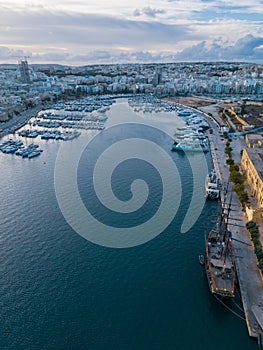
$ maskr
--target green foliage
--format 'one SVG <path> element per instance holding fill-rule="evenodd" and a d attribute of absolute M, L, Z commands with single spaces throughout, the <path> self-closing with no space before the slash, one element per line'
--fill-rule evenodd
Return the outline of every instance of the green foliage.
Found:
<path fill-rule="evenodd" d="M 251 236 L 251 240 L 253 241 L 254 247 L 254 251 L 257 257 L 259 270 L 260 269 L 263 273 L 263 252 L 261 243 L 259 237 L 259 231 L 258 227 L 255 222 L 251 221 L 250 221 L 246 223 L 246 227 L 249 231 Z"/>
<path fill-rule="evenodd" d="M 246 203 L 248 200 L 248 193 L 245 191 L 241 191 L 237 193 L 239 200 L 241 203 Z"/>
<path fill-rule="evenodd" d="M 252 232 L 254 233 L 250 232 L 251 238 L 253 242 L 258 239 L 259 239 L 259 232 Z"/>
<path fill-rule="evenodd" d="M 232 158 L 228 158 L 226 161 L 227 165 L 231 165 L 235 164 L 233 159 Z"/>
<path fill-rule="evenodd" d="M 239 172 L 239 166 L 238 165 L 234 163 L 235 164 L 231 164 L 229 168 L 230 172 L 235 171 Z"/>
<path fill-rule="evenodd" d="M 239 184 L 243 183 L 243 178 L 241 174 L 239 173 L 240 172 L 235 170 L 231 172 L 230 175 L 230 181 L 234 182 L 235 184 Z"/>
<path fill-rule="evenodd" d="M 243 183 L 239 184 L 240 183 L 234 185 L 234 187 L 235 192 L 238 192 L 236 193 L 244 191 L 244 184 Z"/>
<path fill-rule="evenodd" d="M 257 226 L 254 226 L 249 229 L 249 230 L 251 234 L 254 233 L 259 233 L 259 230 Z"/>
<path fill-rule="evenodd" d="M 263 272 L 263 259 L 260 259 L 259 263 L 258 261 L 258 266 L 261 271 Z"/>
<path fill-rule="evenodd" d="M 231 153 L 232 149 L 230 146 L 226 146 L 225 149 L 225 154 L 229 156 L 230 157 L 231 157 Z"/>
<path fill-rule="evenodd" d="M 256 245 L 254 242 L 254 251 L 257 256 L 262 250 L 262 248 L 259 241 L 258 241 Z"/>
<path fill-rule="evenodd" d="M 252 228 L 257 227 L 256 223 L 252 221 L 250 221 L 246 223 L 246 228 L 248 229 Z"/>
<path fill-rule="evenodd" d="M 261 261 L 261 259 L 263 263 L 263 253 L 262 248 L 260 252 L 258 252 L 257 257 L 258 261 Z"/>

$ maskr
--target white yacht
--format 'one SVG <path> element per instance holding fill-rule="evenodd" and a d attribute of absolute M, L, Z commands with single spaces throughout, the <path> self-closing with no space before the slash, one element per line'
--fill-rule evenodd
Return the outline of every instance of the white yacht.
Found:
<path fill-rule="evenodd" d="M 206 198 L 212 200 L 216 200 L 218 199 L 220 195 L 219 184 L 219 180 L 214 169 L 207 175 L 205 182 Z"/>

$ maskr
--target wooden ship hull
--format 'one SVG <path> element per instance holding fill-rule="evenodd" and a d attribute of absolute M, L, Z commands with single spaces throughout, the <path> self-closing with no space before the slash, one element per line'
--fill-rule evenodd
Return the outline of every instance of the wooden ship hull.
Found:
<path fill-rule="evenodd" d="M 220 297 L 229 298 L 233 298 L 235 295 L 236 273 L 234 251 L 232 241 L 231 233 L 228 229 L 228 218 L 230 210 L 230 204 L 226 213 L 223 205 L 222 212 L 217 221 L 216 228 L 211 230 L 206 238 L 205 247 L 205 266 L 208 283 L 211 293 Z"/>

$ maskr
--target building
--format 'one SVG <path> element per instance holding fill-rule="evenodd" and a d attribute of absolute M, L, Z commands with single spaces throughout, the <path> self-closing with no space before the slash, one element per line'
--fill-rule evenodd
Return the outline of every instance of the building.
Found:
<path fill-rule="evenodd" d="M 28 63 L 26 59 L 20 61 L 19 66 L 21 81 L 23 83 L 28 84 L 30 83 L 30 79 Z"/>
<path fill-rule="evenodd" d="M 162 72 L 161 68 L 158 67 L 155 72 L 152 83 L 154 85 L 152 86 L 157 86 L 161 84 L 162 82 Z"/>
<path fill-rule="evenodd" d="M 247 134 L 245 137 L 246 144 L 248 148 L 259 148 L 263 147 L 263 137 L 259 134 Z"/>
<path fill-rule="evenodd" d="M 241 162 L 240 166 L 242 171 L 246 176 L 248 186 L 250 187 L 251 193 L 254 198 L 256 203 L 254 208 L 247 208 L 247 213 L 249 220 L 259 221 L 263 219 L 263 149 L 259 147 L 255 147 L 253 148 L 243 149 Z"/>

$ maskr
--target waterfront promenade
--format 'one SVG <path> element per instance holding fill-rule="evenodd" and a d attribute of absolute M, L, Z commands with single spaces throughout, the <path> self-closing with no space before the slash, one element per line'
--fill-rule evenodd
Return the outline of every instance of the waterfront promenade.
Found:
<path fill-rule="evenodd" d="M 209 140 L 214 167 L 220 179 L 222 186 L 222 192 L 223 196 L 222 201 L 224 201 L 224 191 L 227 187 L 232 192 L 231 209 L 229 217 L 229 228 L 232 233 L 237 273 L 240 289 L 248 332 L 251 337 L 261 338 L 263 333 L 263 283 L 261 274 L 257 266 L 257 260 L 245 225 L 248 220 L 240 205 L 237 195 L 232 189 L 232 183 L 228 184 L 229 174 L 229 170 L 226 164 L 225 143 L 220 136 L 219 131 L 212 119 L 206 118 L 213 130 L 213 134 L 209 134 Z M 245 145 L 243 135 L 235 138 L 230 144 L 233 149 L 232 156 L 236 163 L 240 163 L 241 158 L 240 151 Z M 230 198 L 226 198 L 226 203 L 229 203 Z"/>

